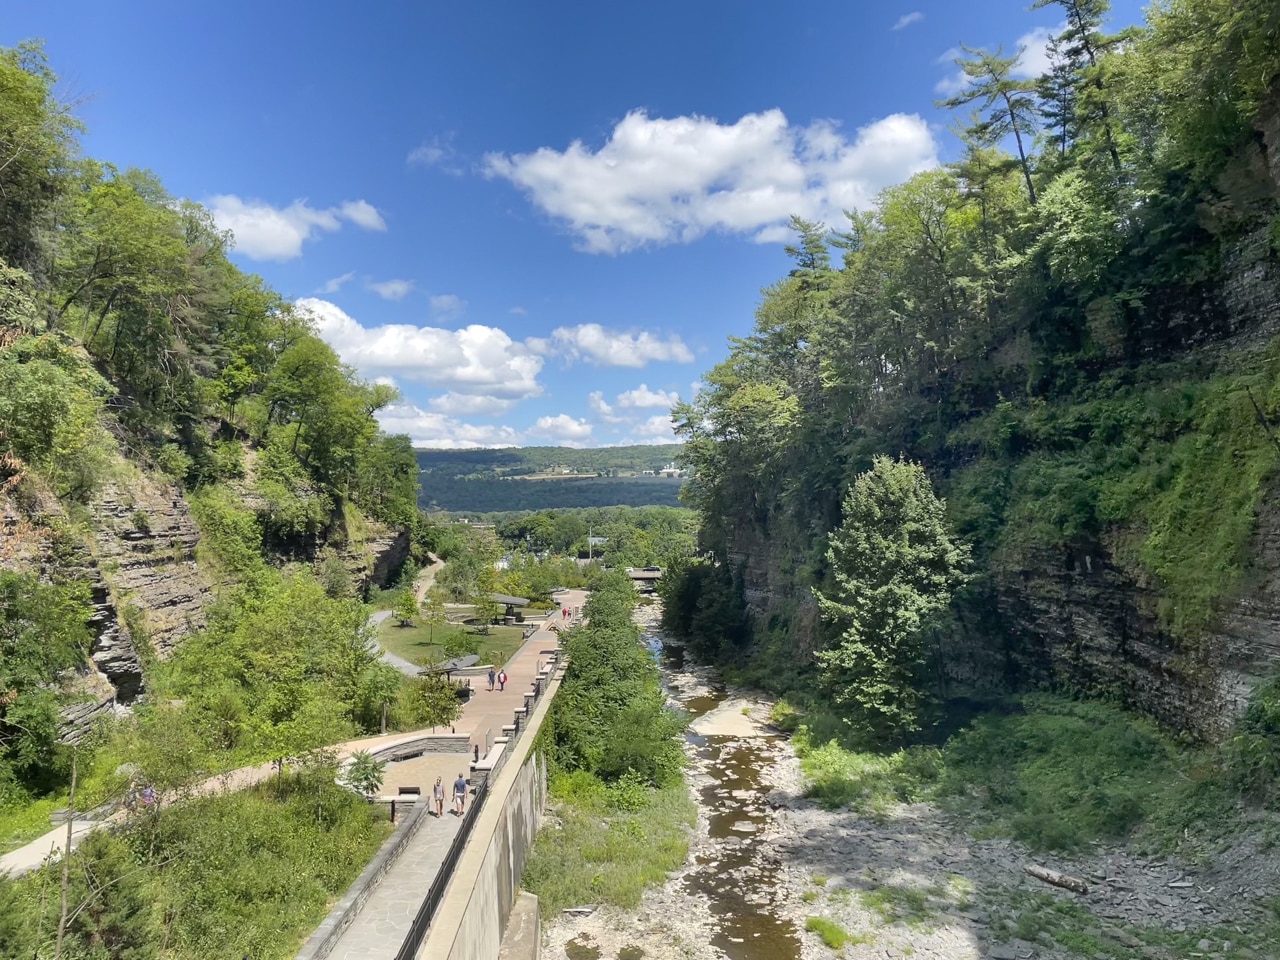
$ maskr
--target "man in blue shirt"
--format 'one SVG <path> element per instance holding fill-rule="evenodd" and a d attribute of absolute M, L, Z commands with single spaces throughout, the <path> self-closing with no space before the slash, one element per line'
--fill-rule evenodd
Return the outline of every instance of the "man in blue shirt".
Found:
<path fill-rule="evenodd" d="M 467 782 L 460 772 L 453 788 L 455 807 L 455 813 L 459 816 L 463 815 L 465 808 L 465 803 L 467 792 Z"/>

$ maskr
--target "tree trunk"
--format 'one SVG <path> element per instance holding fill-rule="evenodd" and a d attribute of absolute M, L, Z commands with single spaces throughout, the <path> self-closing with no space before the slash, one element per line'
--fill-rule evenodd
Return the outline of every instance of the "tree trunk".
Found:
<path fill-rule="evenodd" d="M 1035 864 L 1027 864 L 1023 869 L 1026 874 L 1049 884 L 1073 891 L 1079 894 L 1087 894 L 1090 889 L 1084 880 Z"/>
<path fill-rule="evenodd" d="M 1012 107 L 1007 94 L 1004 98 L 1017 145 L 1019 158 L 1029 195 L 1031 206 L 1036 206 L 1037 199 L 1029 167 L 1020 132 L 1018 128 L 1016 114 Z"/>
<path fill-rule="evenodd" d="M 78 769 L 78 751 L 73 749 L 71 781 L 69 799 L 66 838 L 62 858 L 62 867 L 60 889 L 60 915 L 55 948 L 55 960 L 60 960 L 67 922 L 69 877 L 75 816 L 75 799 Z"/>

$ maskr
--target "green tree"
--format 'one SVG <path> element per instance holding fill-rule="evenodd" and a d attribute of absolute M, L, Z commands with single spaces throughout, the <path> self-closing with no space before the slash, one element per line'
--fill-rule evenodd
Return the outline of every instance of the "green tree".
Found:
<path fill-rule="evenodd" d="M 429 628 L 428 643 L 434 643 L 434 628 L 438 625 L 443 625 L 446 621 L 446 597 L 442 589 L 433 584 L 427 591 L 420 607 L 422 620 Z"/>
<path fill-rule="evenodd" d="M 479 626 L 479 633 L 488 635 L 492 624 L 502 615 L 503 607 L 488 593 L 479 593 L 471 599 L 475 619 Z"/>
<path fill-rule="evenodd" d="M 376 759 L 372 754 L 366 751 L 358 751 L 352 755 L 344 773 L 344 781 L 368 800 L 372 800 L 373 796 L 382 788 L 385 774 L 385 763 Z"/>
<path fill-rule="evenodd" d="M 32 575 L 0 570 L 0 801 L 22 799 L 24 795 L 43 793 L 60 786 L 67 774 L 66 749 L 59 743 L 59 698 L 56 685 L 61 674 L 86 662 L 92 638 L 86 625 L 90 616 L 87 591 L 81 586 L 57 586 L 41 583 Z"/>
<path fill-rule="evenodd" d="M 401 627 L 411 626 L 419 614 L 419 606 L 412 587 L 407 587 L 398 593 L 393 604 L 393 614 Z"/>
<path fill-rule="evenodd" d="M 934 493 L 928 477 L 918 464 L 877 456 L 870 470 L 856 477 L 843 503 L 844 522 L 829 536 L 830 587 L 815 591 L 824 620 L 832 627 L 831 640 L 819 656 L 824 680 L 837 702 L 851 711 L 851 722 L 878 739 L 887 740 L 918 729 L 927 695 L 921 670 L 928 657 L 924 642 L 965 579 L 970 550 L 949 531 L 943 502 Z"/>
<path fill-rule="evenodd" d="M 462 706 L 457 689 L 443 674 L 429 673 L 413 679 L 403 685 L 396 705 L 395 714 L 397 724 L 400 729 L 419 729 L 451 725 L 460 715 Z"/>
<path fill-rule="evenodd" d="M 1028 149 L 1023 137 L 1033 137 L 1036 129 L 1035 81 L 1017 79 L 1012 75 L 1021 55 L 1002 57 L 998 49 L 994 54 L 988 51 L 963 47 L 969 57 L 955 59 L 968 81 L 967 85 L 954 96 L 938 103 L 952 110 L 977 102 L 986 113 L 975 129 L 975 133 L 989 144 L 995 144 L 1013 135 L 1030 202 L 1033 206 L 1037 200 Z"/>

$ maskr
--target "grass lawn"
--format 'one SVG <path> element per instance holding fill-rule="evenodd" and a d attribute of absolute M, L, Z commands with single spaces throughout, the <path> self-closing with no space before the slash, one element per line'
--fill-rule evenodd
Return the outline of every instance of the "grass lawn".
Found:
<path fill-rule="evenodd" d="M 475 633 L 475 628 L 467 625 L 448 624 L 431 626 L 417 624 L 407 627 L 400 627 L 392 617 L 379 625 L 379 640 L 387 650 L 415 663 L 424 664 L 449 659 L 442 644 L 453 637 L 464 637 L 473 644 L 477 644 L 481 664 L 504 665 L 523 642 L 523 627 L 491 626 L 487 636 Z"/>

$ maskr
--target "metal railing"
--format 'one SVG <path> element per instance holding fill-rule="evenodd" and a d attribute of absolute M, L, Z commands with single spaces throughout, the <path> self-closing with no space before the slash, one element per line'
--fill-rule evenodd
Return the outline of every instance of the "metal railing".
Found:
<path fill-rule="evenodd" d="M 417 912 L 409 932 L 397 953 L 395 960 L 413 960 L 424 939 L 463 851 L 488 792 L 488 782 L 479 785 L 470 805 L 426 895 Z"/>

